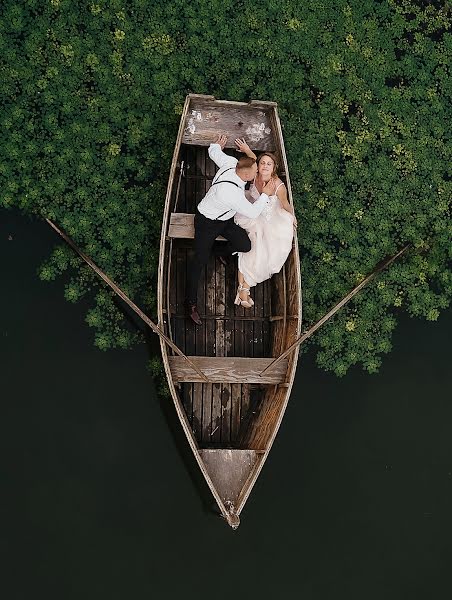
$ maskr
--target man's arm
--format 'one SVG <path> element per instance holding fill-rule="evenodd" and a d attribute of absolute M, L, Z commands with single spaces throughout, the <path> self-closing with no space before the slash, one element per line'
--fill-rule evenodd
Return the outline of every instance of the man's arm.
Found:
<path fill-rule="evenodd" d="M 220 168 L 230 165 L 231 166 L 235 166 L 237 162 L 237 159 L 224 153 L 218 143 L 212 143 L 209 147 L 208 152 L 209 156 L 216 164 Z"/>
<path fill-rule="evenodd" d="M 263 210 L 269 201 L 269 196 L 275 194 L 276 186 L 275 179 L 271 178 L 265 185 L 259 198 L 253 203 L 248 202 L 243 192 L 242 197 L 235 198 L 233 209 L 237 212 L 249 218 L 256 218 Z"/>
<path fill-rule="evenodd" d="M 234 158 L 224 153 L 223 150 L 227 141 L 227 136 L 219 134 L 214 142 L 209 146 L 208 153 L 210 157 L 216 164 L 220 168 L 227 166 L 235 166 L 238 161 Z"/>
<path fill-rule="evenodd" d="M 267 204 L 269 199 L 268 194 L 262 193 L 258 199 L 253 203 L 249 202 L 243 194 L 243 199 L 241 198 L 234 199 L 232 208 L 238 213 L 245 216 L 249 218 L 256 218 L 263 210 Z"/>

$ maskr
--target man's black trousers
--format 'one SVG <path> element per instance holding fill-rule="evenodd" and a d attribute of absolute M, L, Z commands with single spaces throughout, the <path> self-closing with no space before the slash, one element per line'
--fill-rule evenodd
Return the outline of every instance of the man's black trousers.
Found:
<path fill-rule="evenodd" d="M 209 219 L 197 211 L 196 212 L 194 221 L 195 227 L 195 254 L 189 266 L 186 295 L 187 304 L 197 304 L 197 291 L 199 278 L 202 270 L 207 263 L 209 258 L 216 238 L 220 235 L 226 238 L 227 242 L 220 242 L 221 249 L 217 253 L 221 255 L 228 255 L 234 252 L 249 252 L 251 248 L 251 243 L 246 231 L 234 223 L 234 218 L 223 221 Z"/>

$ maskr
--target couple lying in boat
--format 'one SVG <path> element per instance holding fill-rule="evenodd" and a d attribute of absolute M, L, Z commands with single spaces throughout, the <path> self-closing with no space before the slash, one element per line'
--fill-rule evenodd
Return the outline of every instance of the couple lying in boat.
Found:
<path fill-rule="evenodd" d="M 207 263 L 217 236 L 222 235 L 227 241 L 219 250 L 220 260 L 225 261 L 225 257 L 232 254 L 238 254 L 238 287 L 235 303 L 247 309 L 254 305 L 249 289 L 280 271 L 292 248 L 293 227 L 297 225 L 292 206 L 288 203 L 285 185 L 278 177 L 277 159 L 272 153 L 264 152 L 257 158 L 243 138 L 234 140 L 238 150 L 246 154 L 238 160 L 222 152 L 228 138 L 221 135 L 208 148 L 209 155 L 219 168 L 207 193 L 198 205 L 195 217 L 195 253 L 188 272 L 186 302 L 188 315 L 199 326 L 201 321 L 197 308 L 197 295 L 198 281 L 202 270 Z M 249 190 L 245 190 L 246 182 L 252 182 Z"/>

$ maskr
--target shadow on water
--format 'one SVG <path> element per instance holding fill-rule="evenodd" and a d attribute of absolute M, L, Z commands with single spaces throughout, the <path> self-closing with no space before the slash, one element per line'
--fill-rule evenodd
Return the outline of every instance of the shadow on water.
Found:
<path fill-rule="evenodd" d="M 159 392 L 157 388 L 164 381 L 156 381 L 156 399 L 165 422 L 172 436 L 178 456 L 185 467 L 195 491 L 200 498 L 204 514 L 217 516 L 221 518 L 221 514 L 215 502 L 190 448 L 178 416 L 171 396 L 165 396 Z M 144 335 L 147 353 L 149 360 L 156 358 L 161 359 L 160 339 L 123 300 L 117 297 L 114 300 L 115 304 L 122 313 L 131 330 L 138 330 Z M 156 316 L 149 317 L 156 325 L 158 320 Z"/>
<path fill-rule="evenodd" d="M 198 464 L 190 448 L 178 416 L 171 396 L 165 396 L 159 392 L 157 388 L 164 381 L 156 381 L 156 399 L 165 422 L 174 442 L 176 451 L 188 474 L 195 492 L 200 498 L 204 514 L 221 518 L 221 514 L 201 472 Z M 145 339 L 147 354 L 149 360 L 156 358 L 161 359 L 160 339 L 123 300 L 115 296 L 114 303 L 122 313 L 131 331 L 138 331 L 142 333 Z M 156 325 L 158 320 L 156 316 L 149 317 Z"/>
<path fill-rule="evenodd" d="M 164 396 L 157 391 L 156 396 L 162 414 L 174 441 L 177 453 L 185 468 L 188 474 L 196 494 L 200 497 L 204 514 L 217 516 L 221 518 L 218 508 L 207 485 L 196 460 L 191 450 L 179 419 L 172 398 Z M 145 333 L 146 343 L 148 355 L 150 359 L 156 356 L 161 356 L 159 338 L 148 329 Z"/>
<path fill-rule="evenodd" d="M 192 455 L 171 399 L 157 398 L 144 363 L 160 353 L 159 340 L 119 303 L 130 326 L 145 332 L 145 342 L 131 352 L 101 352 L 93 347 L 93 334 L 84 321 L 88 304 L 69 305 L 63 298 L 64 278 L 45 284 L 36 277 L 36 269 L 59 240 L 46 225 L 29 222 L 17 214 L 0 212 L 0 267 L 2 274 L 0 302 L 0 370 L 2 387 L 0 409 L 0 545 L 4 595 L 9 600 L 26 600 L 41 589 L 48 598 L 116 600 L 160 596 L 166 599 L 196 596 L 267 598 L 406 600 L 447 597 L 450 586 L 452 467 L 450 356 L 451 311 L 445 311 L 436 324 L 400 316 L 392 353 L 385 358 L 380 373 L 371 377 L 356 368 L 340 380 L 316 368 L 313 354 L 302 355 L 289 405 L 276 442 L 247 505 L 241 527 L 234 533 L 212 513 L 214 501 Z"/>

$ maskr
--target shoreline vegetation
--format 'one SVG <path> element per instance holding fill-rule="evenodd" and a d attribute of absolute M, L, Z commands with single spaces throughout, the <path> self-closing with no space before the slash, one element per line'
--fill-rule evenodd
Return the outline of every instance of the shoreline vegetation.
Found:
<path fill-rule="evenodd" d="M 144 0 L 73 3 L 63 0 L 13 2 L 5 0 L 0 8 L 1 131 L 0 158 L 0 211 L 15 207 L 27 215 L 54 220 L 148 315 L 155 315 L 155 297 L 160 229 L 168 173 L 185 94 L 192 92 L 238 101 L 267 100 L 278 101 L 293 187 L 302 264 L 303 314 L 305 328 L 319 319 L 385 257 L 409 243 L 416 249 L 379 276 L 310 341 L 319 367 L 342 377 L 354 364 L 374 374 L 391 348 L 392 335 L 401 311 L 433 322 L 449 306 L 452 294 L 450 197 L 451 193 L 450 99 L 451 9 L 447 2 L 411 0 L 297 2 L 266 0 L 262 3 L 207 0 L 191 5 L 183 0 L 150 3 Z M 128 348 L 145 340 L 143 334 L 128 325 L 113 296 L 65 245 L 57 243 L 49 259 L 38 269 L 41 280 L 63 279 L 65 299 L 73 303 L 86 296 L 92 302 L 86 316 L 98 349 Z"/>

